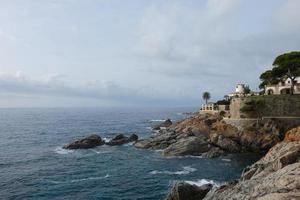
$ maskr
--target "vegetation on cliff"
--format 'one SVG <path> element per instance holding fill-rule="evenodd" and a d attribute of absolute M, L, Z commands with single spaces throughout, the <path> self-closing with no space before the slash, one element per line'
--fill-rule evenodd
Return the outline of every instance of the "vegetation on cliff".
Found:
<path fill-rule="evenodd" d="M 299 76 L 300 76 L 300 53 L 299 51 L 295 52 L 286 53 L 278 56 L 274 61 L 273 64 L 273 68 L 262 73 L 260 77 L 260 78 L 262 82 L 259 87 L 263 89 L 265 85 L 270 84 L 275 84 L 285 79 L 285 78 L 289 78 L 291 81 L 291 94 L 295 93 L 294 92 L 294 87 L 296 83 L 295 79 Z"/>

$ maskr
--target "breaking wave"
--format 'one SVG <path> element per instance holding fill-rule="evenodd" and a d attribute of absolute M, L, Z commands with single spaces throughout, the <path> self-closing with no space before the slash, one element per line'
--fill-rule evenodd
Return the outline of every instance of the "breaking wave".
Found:
<path fill-rule="evenodd" d="M 74 150 L 70 150 L 62 148 L 63 147 L 56 147 L 54 151 L 55 151 L 55 153 L 59 154 L 64 155 L 74 152 Z"/>
<path fill-rule="evenodd" d="M 218 187 L 223 184 L 216 182 L 212 180 L 204 179 L 199 179 L 201 180 L 193 181 L 183 181 L 191 185 L 202 186 L 207 184 L 211 184 L 216 187 Z"/>
<path fill-rule="evenodd" d="M 174 171 L 174 172 L 166 170 L 162 171 L 159 171 L 155 170 L 150 172 L 150 174 L 154 175 L 159 174 L 177 175 L 186 175 L 196 171 L 198 170 L 189 166 L 186 166 L 182 168 L 184 169 L 179 171 Z"/>

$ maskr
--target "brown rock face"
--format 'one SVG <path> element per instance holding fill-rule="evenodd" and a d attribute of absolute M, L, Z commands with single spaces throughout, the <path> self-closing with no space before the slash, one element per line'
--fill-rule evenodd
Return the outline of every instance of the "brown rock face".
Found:
<path fill-rule="evenodd" d="M 296 141 L 300 141 L 300 127 L 296 127 L 298 128 L 294 128 L 288 131 L 285 135 L 284 141 L 287 142 Z"/>

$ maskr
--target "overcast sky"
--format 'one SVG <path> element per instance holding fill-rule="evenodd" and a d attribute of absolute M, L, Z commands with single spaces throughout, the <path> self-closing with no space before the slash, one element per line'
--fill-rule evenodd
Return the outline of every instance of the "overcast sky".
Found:
<path fill-rule="evenodd" d="M 251 89 L 256 90 L 259 84 L 259 74 L 270 67 L 276 56 L 287 51 L 300 50 L 300 0 L 294 0 L 125 0 L 0 0 L 0 107 L 108 106 L 196 106 L 202 103 L 201 94 L 205 91 L 210 91 L 214 101 L 221 98 L 226 94 L 233 91 L 236 83 L 245 83 L 250 85 Z"/>

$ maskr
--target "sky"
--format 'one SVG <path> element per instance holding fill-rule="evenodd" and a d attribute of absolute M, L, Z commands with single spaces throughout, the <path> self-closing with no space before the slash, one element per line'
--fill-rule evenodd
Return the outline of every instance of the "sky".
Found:
<path fill-rule="evenodd" d="M 4 0 L 0 0 L 0 107 L 100 107 L 123 106 L 199 106 L 203 102 L 201 98 L 203 91 L 210 91 L 213 100 L 222 99 L 224 95 L 233 92 L 237 83 L 247 83 L 253 91 L 258 90 L 259 76 L 263 71 L 272 67 L 272 63 L 276 56 L 286 52 L 300 50 L 300 0 L 150 0 Z"/>

